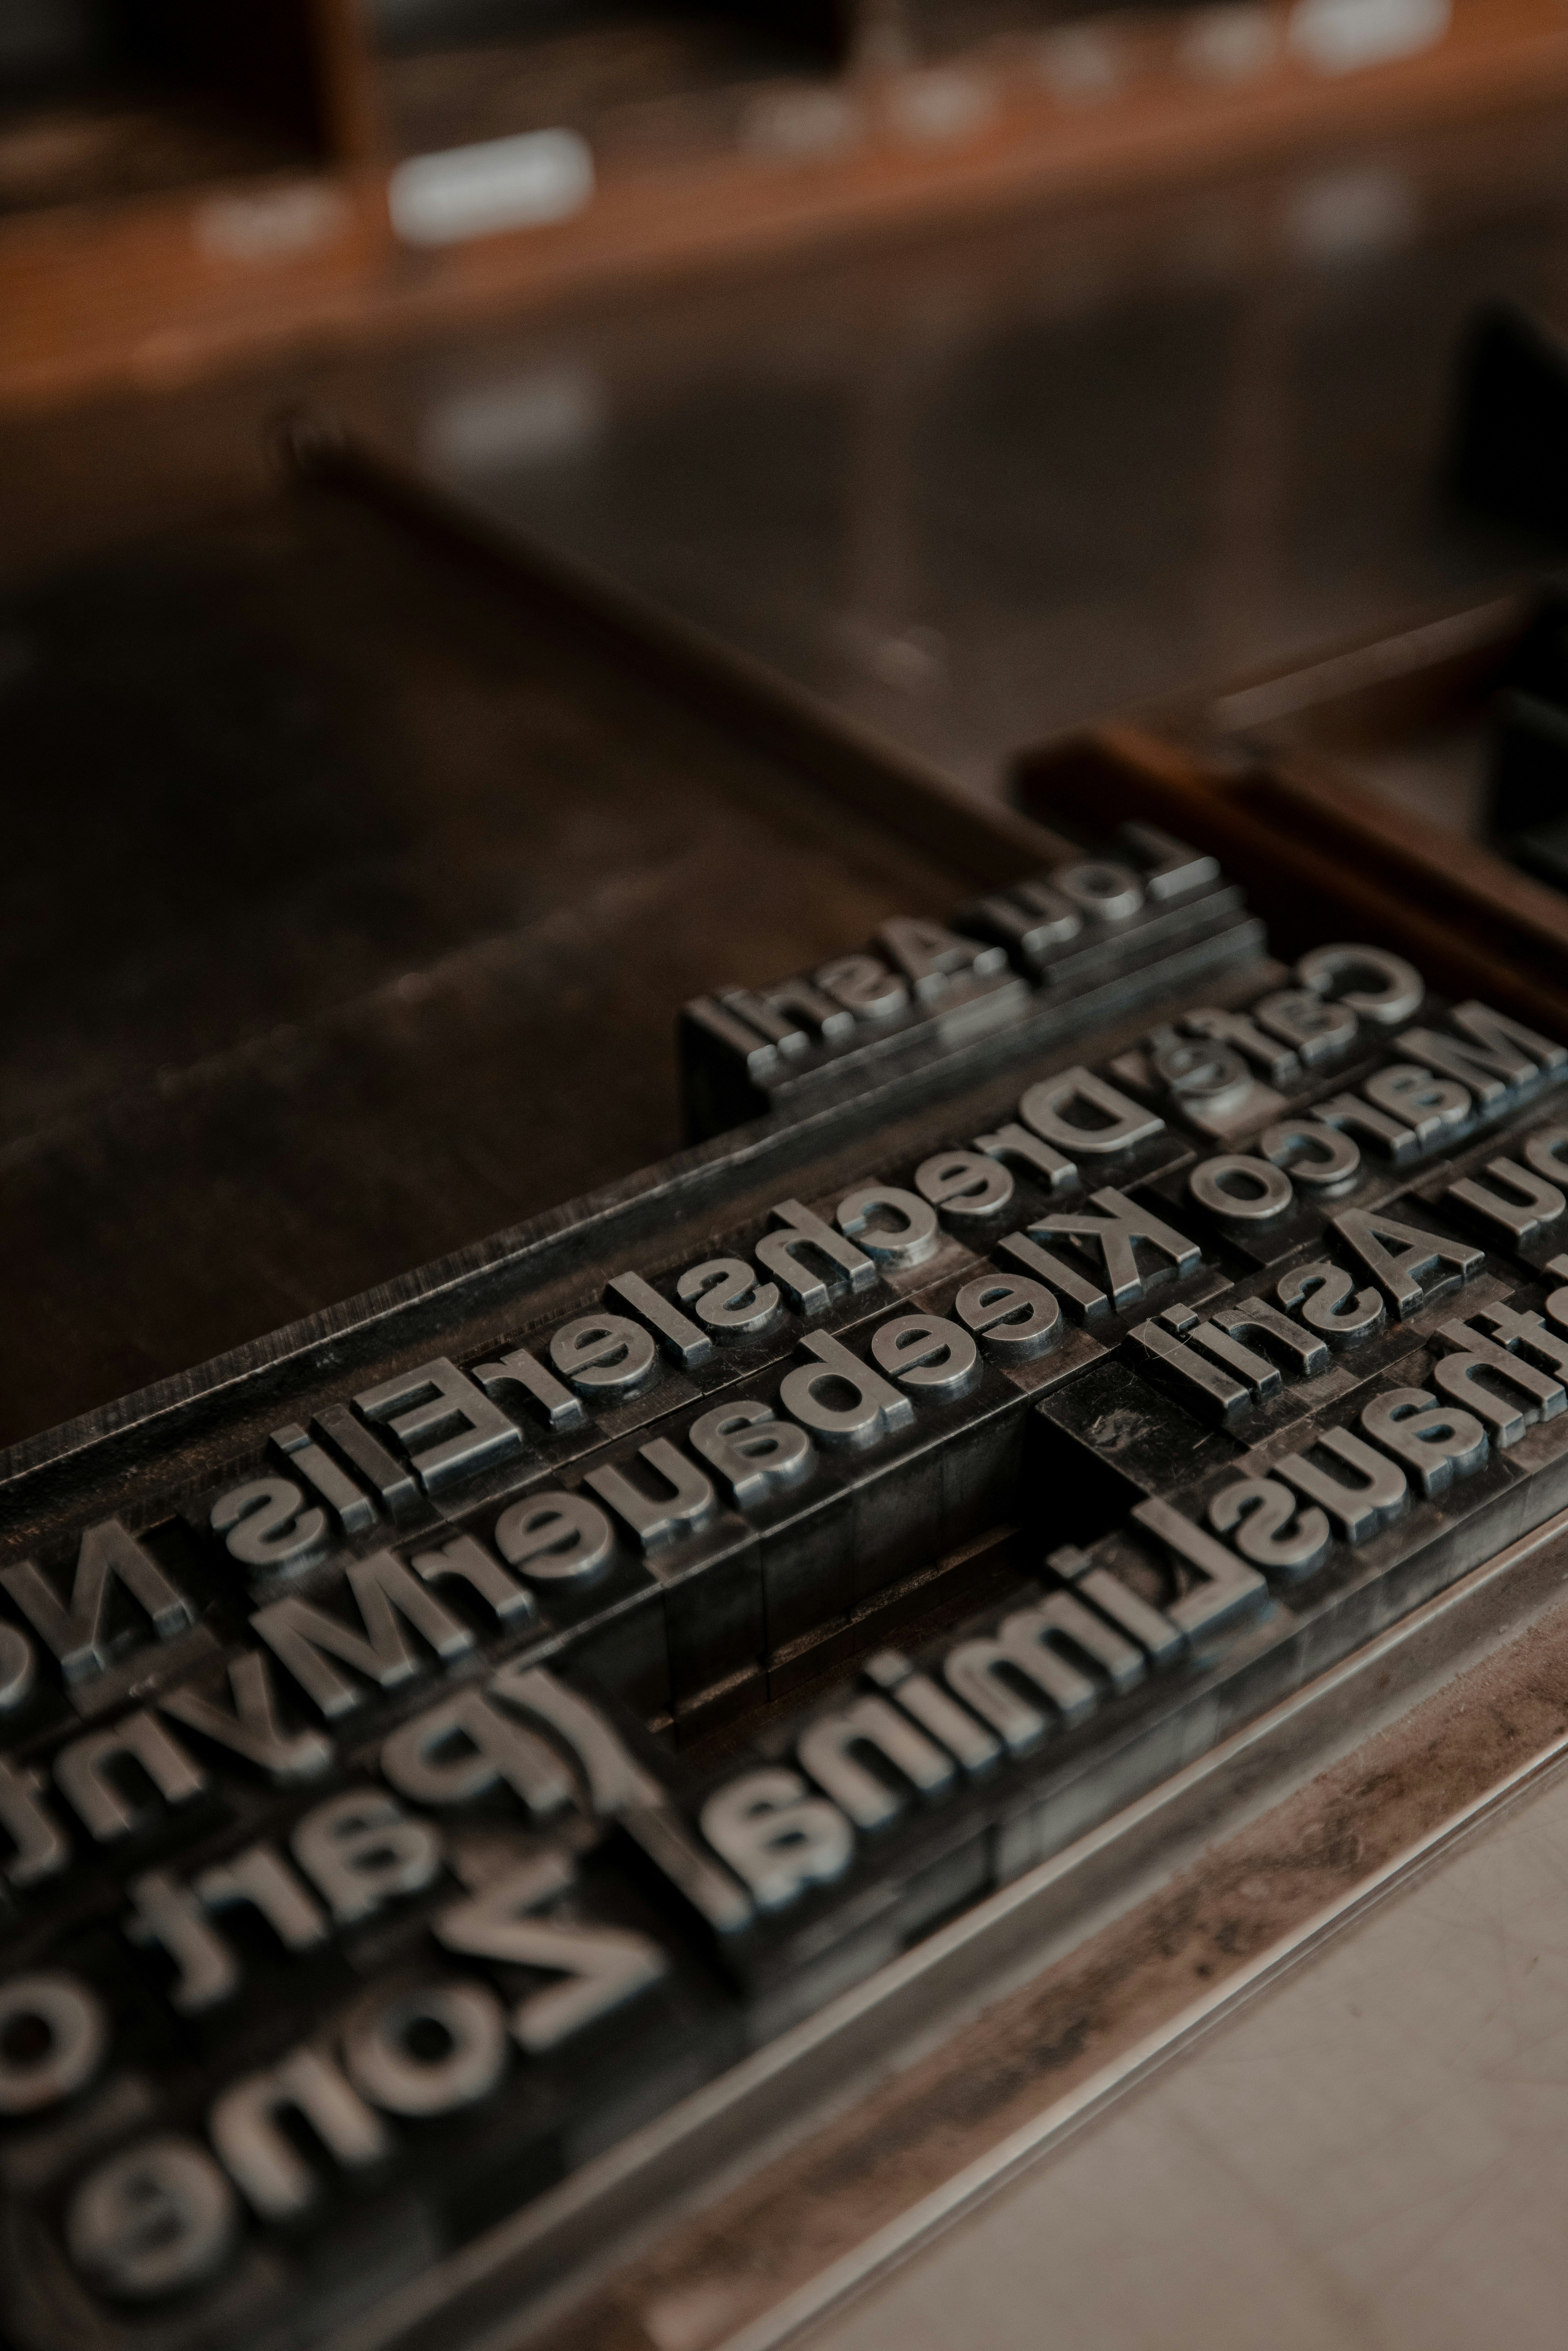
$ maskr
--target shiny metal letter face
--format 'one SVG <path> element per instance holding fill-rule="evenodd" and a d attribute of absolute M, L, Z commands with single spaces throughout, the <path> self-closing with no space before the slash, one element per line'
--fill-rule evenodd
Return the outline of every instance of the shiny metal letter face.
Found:
<path fill-rule="evenodd" d="M 684 1089 L 694 1134 L 709 1136 L 768 1111 L 799 1117 L 852 1075 L 867 1082 L 911 1068 L 938 1069 L 996 1045 L 1017 1056 L 1110 1019 L 1137 1002 L 1157 1003 L 1177 973 L 1226 970 L 1256 951 L 1258 934 L 1214 862 L 1148 825 L 1125 823 L 1107 854 L 1071 861 L 958 911 L 950 925 L 907 916 L 883 923 L 868 948 L 761 989 L 723 987 L 685 1006 L 680 1033 Z M 1310 983 L 1301 992 L 1311 1022 L 1355 1029 L 1350 1010 L 1324 1007 Z M 1320 984 L 1332 988 L 1342 967 L 1333 964 Z"/>
<path fill-rule="evenodd" d="M 14 1538 L 0 1538 L 0 2330 L 8 2349 L 329 2346 L 350 2316 L 361 2351 L 394 2351 L 415 2304 L 468 2340 L 431 2284 L 449 2255 L 482 2282 L 525 2205 L 841 1991 L 1053 1850 L 1568 1503 L 1568 1199 L 1562 1047 L 1481 1005 L 1444 1006 L 1401 958 L 1336 942 L 1281 974 L 1208 859 L 1139 825 L 1113 843 L 940 921 L 894 918 L 868 944 L 770 987 L 721 989 L 687 1012 L 687 1087 L 702 1116 L 758 1123 L 428 1278 L 333 1341 L 274 1343 L 183 1400 L 131 1399 L 68 1458 L 36 1447 L 0 1468 Z"/>

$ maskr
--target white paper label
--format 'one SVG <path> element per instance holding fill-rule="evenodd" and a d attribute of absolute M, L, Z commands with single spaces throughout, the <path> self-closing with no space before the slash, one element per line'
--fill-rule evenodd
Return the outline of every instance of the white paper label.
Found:
<path fill-rule="evenodd" d="M 480 235 L 562 220 L 583 209 L 594 192 L 594 166 L 589 144 L 575 131 L 556 128 L 409 159 L 394 170 L 389 181 L 389 204 L 393 228 L 403 242 L 435 247 Z"/>

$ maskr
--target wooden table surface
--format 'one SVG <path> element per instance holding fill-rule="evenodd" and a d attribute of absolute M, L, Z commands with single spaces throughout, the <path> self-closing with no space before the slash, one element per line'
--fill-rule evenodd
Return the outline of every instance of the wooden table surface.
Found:
<path fill-rule="evenodd" d="M 41 1426 L 653 1157 L 678 1141 L 669 1016 L 681 998 L 726 977 L 761 978 L 859 938 L 894 904 L 951 904 L 964 893 L 928 863 L 890 872 L 797 801 L 781 857 L 777 815 L 714 797 L 695 737 L 650 730 L 646 695 L 501 617 L 450 570 L 308 500 L 270 505 L 264 429 L 289 403 L 324 405 L 513 524 L 642 590 L 982 792 L 1018 743 L 1542 565 L 1553 550 L 1448 509 L 1433 488 L 1452 342 L 1472 301 L 1502 290 L 1568 317 L 1568 120 L 1550 110 L 1342 152 L 1121 204 L 1032 214 L 821 262 L 340 360 L 300 353 L 287 366 L 0 427 L 0 674 L 14 816 L 4 887 L 8 980 L 0 1055 L 7 1287 L 13 1326 L 52 1335 L 29 1350 L 4 1409 L 5 1435 Z M 615 1086 L 579 1116 L 576 1035 L 622 1044 Z M 529 877 L 542 858 L 561 882 L 549 911 Z"/>

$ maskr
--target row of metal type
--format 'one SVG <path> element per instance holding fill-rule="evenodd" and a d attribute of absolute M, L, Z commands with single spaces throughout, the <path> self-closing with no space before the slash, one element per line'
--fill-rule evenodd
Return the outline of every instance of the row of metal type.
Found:
<path fill-rule="evenodd" d="M 721 987 L 687 1004 L 678 1028 L 683 1091 L 693 1134 L 708 1136 L 765 1112 L 797 1116 L 841 1088 L 913 1066 L 935 1069 L 995 1038 L 1020 1050 L 1047 1046 L 1138 1002 L 1157 1001 L 1196 971 L 1212 972 L 1258 951 L 1261 933 L 1214 860 L 1148 824 L 1124 822 L 1106 852 L 1067 862 L 956 910 L 949 925 L 909 916 L 885 921 L 866 946 L 758 988 Z"/>
<path fill-rule="evenodd" d="M 337 2182 L 408 2164 L 452 2117 L 497 2104 L 482 2144 L 489 2159 L 519 2067 L 570 2054 L 579 2036 L 688 1991 L 693 1942 L 721 1946 L 748 2007 L 701 1993 L 710 2059 L 766 2033 L 894 1951 L 918 1927 L 1052 1849 L 1095 1808 L 1109 1808 L 1191 1746 L 1196 1717 L 1212 1740 L 1298 1676 L 1307 1656 L 1320 1667 L 1562 1502 L 1568 1480 L 1568 1392 L 1541 1364 L 1568 1368 L 1568 1294 L 1557 1290 L 1537 1312 L 1526 1290 L 1445 1317 L 1434 1332 L 1406 1324 L 1332 1408 L 1286 1422 L 1270 1477 L 1213 1465 L 1177 1497 L 1139 1503 L 1123 1537 L 1051 1553 L 1044 1596 L 969 1625 L 926 1656 L 873 1656 L 861 1684 L 776 1729 L 765 1757 L 693 1792 L 600 1702 L 522 1656 L 413 1716 L 351 1763 L 349 1787 L 298 1804 L 264 1836 L 182 1877 L 163 1869 L 136 1878 L 121 1934 L 170 1964 L 169 2005 L 188 2020 L 229 2007 L 248 1974 L 234 1916 L 246 1910 L 296 1968 L 309 1955 L 320 2029 L 234 2074 L 206 2098 L 202 2131 L 145 2133 L 89 2168 L 64 2209 L 65 2243 L 80 2276 L 123 2299 L 162 2298 L 218 2274 L 244 2241 L 241 2210 L 273 2226 L 331 2217 Z M 55 1965 L 0 1988 L 0 2018 L 46 2027 L 49 2047 L 0 2070 L 11 2112 L 46 2111 L 76 2095 L 115 2056 L 109 2003 L 88 1974 Z M 373 1936 L 372 1981 L 355 1991 L 353 1938 L 392 1910 L 399 1931 Z M 1328 1504 L 1342 1544 L 1370 1549 L 1348 1574 L 1328 1573 Z M 653 1877 L 670 1897 L 657 1928 L 625 1903 Z M 595 1883 L 583 1886 L 578 1852 L 612 1827 Z M 816 1894 L 808 1930 L 779 1939 L 778 1921 Z M 1477 1413 L 1411 1383 L 1436 1364 L 1437 1388 L 1470 1397 Z M 484 1800 L 497 1797 L 530 1828 L 510 1837 Z M 509 2110 L 515 2132 L 538 2131 L 526 2096 Z M 1470 1249 L 1458 1277 L 1466 1289 L 1483 1277 L 1482 1253 Z M 291 2115 L 309 2126 L 308 2158 L 286 2124 Z M 647 2051 L 632 2032 L 622 2057 Z"/>
<path fill-rule="evenodd" d="M 486 1356 L 404 1361 L 233 1454 L 229 1469 L 10 1560 L 0 1573 L 0 1867 L 7 1885 L 0 2026 L 3 2325 L 29 2351 L 137 2304 L 136 2338 L 195 2346 L 216 2328 L 326 2330 L 342 2278 L 388 2291 L 950 1915 L 1562 1505 L 1564 1466 L 1561 1252 L 1563 1049 L 1480 1006 L 1439 1007 L 1396 957 L 1326 949 L 1244 1007 L 1190 1012 L 1097 1063 L 971 1093 L 978 1115 L 932 1113 L 911 1156 L 863 1141 L 867 1176 L 723 1228 L 706 1256 L 587 1270 L 577 1310 L 518 1319 Z M 706 1770 L 674 1737 L 726 1711 L 747 1743 Z M 946 1556 L 948 1628 L 922 1631 L 917 1594 Z M 852 1684 L 810 1698 L 838 1641 L 862 1660 Z"/>
<path fill-rule="evenodd" d="M 1061 1145 L 1103 1160 L 1160 1144 L 1165 1125 L 1085 1070 L 1028 1089 L 1015 1126 L 925 1159 L 904 1186 L 862 1186 L 841 1201 L 834 1223 L 787 1202 L 747 1257 L 712 1258 L 665 1282 L 737 1351 L 722 1357 L 705 1330 L 641 1274 L 612 1276 L 607 1290 L 637 1313 L 580 1315 L 468 1377 L 444 1358 L 412 1369 L 317 1416 L 318 1436 L 286 1426 L 271 1441 L 295 1478 L 251 1476 L 184 1513 L 187 1558 L 178 1572 L 155 1531 L 100 1520 L 79 1537 L 69 1591 L 32 1558 L 0 1572 L 20 1619 L 5 1626 L 3 1668 L 11 1755 L 0 1773 L 9 1885 L 29 1891 L 69 1867 L 73 1846 L 38 1790 L 38 1764 L 96 1842 L 131 1834 L 138 1811 L 115 1775 L 127 1753 L 164 1795 L 195 1796 L 204 1776 L 180 1751 L 165 1719 L 218 1721 L 227 1701 L 186 1686 L 212 1680 L 220 1641 L 248 1635 L 246 1685 L 267 1676 L 259 1743 L 286 1777 L 318 1743 L 273 1729 L 272 1657 L 316 1717 L 331 1720 L 421 1674 L 424 1649 L 449 1664 L 496 1635 L 573 1658 L 648 1716 L 765 1669 L 918 1564 L 1012 1517 L 1032 1399 L 1071 1376 L 1157 1280 L 1174 1284 L 1178 1300 L 1130 1335 L 1131 1359 L 1202 1413 L 1227 1419 L 1281 1384 L 1242 1333 L 1292 1342 L 1283 1306 L 1300 1305 L 1303 1331 L 1344 1342 L 1376 1329 L 1382 1310 L 1332 1259 L 1297 1266 L 1273 1308 L 1255 1300 L 1200 1317 L 1213 1258 L 1149 1205 L 1153 1182 L 1058 1206 L 1078 1177 Z M 1318 1197 L 1303 1206 L 1272 1159 L 1229 1154 L 1186 1171 L 1186 1196 L 1258 1251 L 1301 1245 L 1323 1231 L 1325 1157 L 1335 1175 L 1333 1232 L 1406 1315 L 1425 1298 L 1409 1261 L 1424 1237 L 1379 1209 L 1411 1144 L 1440 1144 L 1552 1076 L 1559 1050 L 1479 1008 L 1459 1007 L 1448 1025 L 1404 1039 L 1468 1071 L 1471 1085 L 1395 1061 L 1322 1107 L 1343 1123 L 1362 1102 L 1388 1160 L 1363 1172 L 1356 1146 L 1316 1114 L 1279 1124 L 1278 1155 L 1307 1144 Z M 1547 1177 L 1514 1167 L 1511 1200 L 1468 1178 L 1458 1206 L 1513 1238 L 1561 1197 Z M 942 1238 L 931 1193 L 960 1228 L 1008 1215 L 1017 1186 L 1006 1158 L 1020 1157 L 1047 1196 L 987 1259 Z M 486 1389 L 518 1386 L 559 1426 L 531 1449 Z M 632 1401 L 610 1438 L 558 1375 Z M 110 1712 L 130 1688 L 152 1698 L 112 1729 L 69 1735 L 81 1716 Z M 386 1548 L 380 1511 L 416 1520 L 409 1560 Z M 940 1273 L 893 1306 L 878 1263 L 897 1274 Z M 781 1290 L 803 1318 L 837 1309 L 839 1330 L 787 1326 Z M 658 1380 L 661 1345 L 684 1359 L 683 1395 Z M 1373 1097 L 1429 1106 L 1401 1127 Z M 485 1499 L 472 1519 L 452 1506 L 471 1480 Z M 1297 1335 L 1299 1367 L 1322 1357 L 1322 1338 Z M 417 1527 L 435 1493 L 447 1499 L 445 1520 Z M 399 1462 L 373 1431 L 383 1417 L 406 1457 Z M 332 1514 L 349 1552 L 327 1555 Z M 1525 1148 L 1553 1166 L 1550 1134 Z M 1249 1165 L 1262 1189 L 1236 1200 Z M 1438 1259 L 1469 1261 L 1436 1235 Z"/>
<path fill-rule="evenodd" d="M 603 1282 L 604 1308 L 568 1316 L 466 1370 L 438 1356 L 317 1407 L 308 1427 L 283 1423 L 248 1474 L 184 1500 L 172 1520 L 89 1525 L 75 1541 L 68 1597 L 52 1562 L 14 1557 L 0 1579 L 16 1618 L 5 1626 L 3 1698 L 13 1746 L 115 1702 L 138 1624 L 159 1643 L 137 1686 L 177 1678 L 206 1656 L 199 1619 L 234 1604 L 238 1571 L 269 1640 L 309 1613 L 395 1531 L 419 1544 L 424 1583 L 464 1583 L 491 1617 L 587 1642 L 590 1618 L 606 1619 L 601 1671 L 651 1715 L 687 1702 L 892 1580 L 909 1544 L 947 1550 L 995 1516 L 1015 1453 L 1020 1400 L 1071 1372 L 1104 1322 L 1141 1302 L 1150 1283 L 1202 1278 L 1204 1251 L 1155 1201 L 1217 1230 L 1231 1257 L 1276 1253 L 1322 1230 L 1328 1199 L 1342 1219 L 1364 1217 L 1413 1166 L 1549 1081 L 1563 1063 L 1559 1048 L 1478 1005 L 1383 1042 L 1422 998 L 1416 974 L 1366 949 L 1304 960 L 1303 984 L 1239 1012 L 1196 1013 L 1200 1093 L 1186 1040 L 1155 1049 L 1176 1071 L 1134 1076 L 1166 1090 L 1163 1116 L 1082 1067 L 1027 1087 L 1013 1119 L 845 1194 L 830 1215 L 786 1200 L 724 1254 L 655 1277 L 622 1270 Z M 1251 1153 L 1192 1160 L 1174 1124 L 1214 1122 L 1220 1084 L 1270 1119 Z M 514 1498 L 485 1535 L 524 1582 L 435 1541 L 468 1507 Z M 1198 1390 L 1195 1348 L 1176 1330 L 1151 1324 L 1138 1343 Z M 413 1600 L 437 1648 L 464 1646 L 461 1628 L 433 1591 Z M 873 1457 L 883 1476 L 863 1534 L 852 1524 Z M 706 1572 L 701 1602 L 681 1597 L 696 1540 Z M 1242 1048 L 1267 1055 L 1271 1087 L 1241 1064 Z M 1086 1192 L 1085 1165 L 1132 1185 Z M 677 1624 L 695 1609 L 705 1635 L 695 1647 Z M 725 1557 L 740 1598 L 724 1615 Z M 788 1430 L 741 1426 L 733 1405 Z M 112 1604 L 130 1600 L 133 1623 L 115 1625 Z"/>

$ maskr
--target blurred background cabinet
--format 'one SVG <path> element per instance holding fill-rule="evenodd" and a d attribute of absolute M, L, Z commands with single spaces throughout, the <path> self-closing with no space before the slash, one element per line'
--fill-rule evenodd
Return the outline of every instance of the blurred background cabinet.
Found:
<path fill-rule="evenodd" d="M 1079 0 L 0 0 L 0 404 L 33 403 L 115 384 L 178 382 L 237 356 L 467 316 L 596 284 L 853 234 L 878 223 L 968 211 L 1010 198 L 1120 186 L 1383 123 L 1481 110 L 1568 90 L 1568 9 L 1555 0 L 1236 0 L 1203 6 L 1092 7 Z"/>

